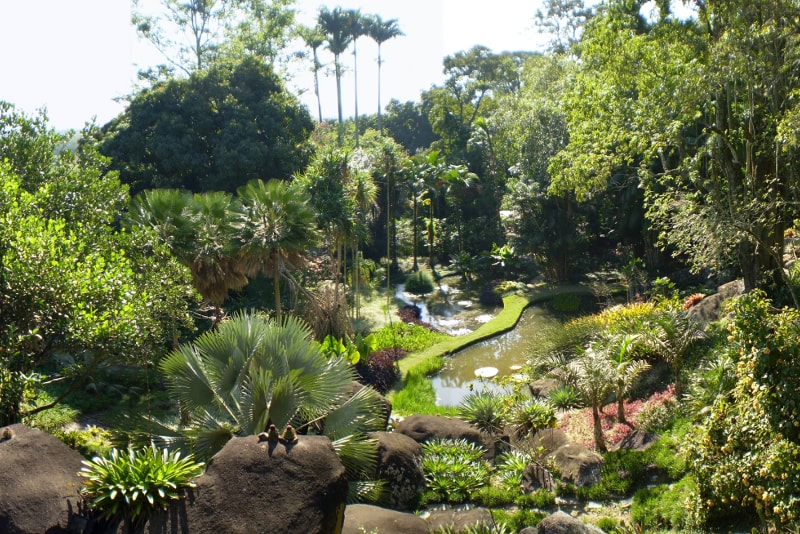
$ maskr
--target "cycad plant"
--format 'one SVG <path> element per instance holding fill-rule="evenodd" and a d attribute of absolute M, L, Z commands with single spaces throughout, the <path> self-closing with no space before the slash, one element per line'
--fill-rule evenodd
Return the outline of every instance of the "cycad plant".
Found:
<path fill-rule="evenodd" d="M 376 464 L 377 443 L 366 436 L 367 432 L 384 430 L 384 408 L 381 397 L 371 388 L 366 387 L 352 394 L 355 371 L 347 361 L 337 357 L 327 358 L 312 339 L 309 327 L 298 319 L 287 315 L 279 324 L 255 313 L 237 313 L 219 324 L 217 329 L 203 334 L 190 344 L 181 346 L 162 361 L 161 369 L 169 380 L 172 392 L 180 404 L 182 423 L 178 429 L 193 445 L 198 454 L 205 457 L 215 454 L 231 437 L 259 434 L 273 424 L 280 429 L 289 423 L 301 433 L 313 433 L 328 436 L 344 465 L 350 482 L 371 478 Z"/>

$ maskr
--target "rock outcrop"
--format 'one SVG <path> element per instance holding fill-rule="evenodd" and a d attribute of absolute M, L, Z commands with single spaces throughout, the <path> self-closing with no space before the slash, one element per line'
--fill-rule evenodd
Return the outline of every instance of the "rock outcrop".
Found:
<path fill-rule="evenodd" d="M 82 500 L 79 493 L 84 481 L 78 474 L 82 466 L 83 456 L 53 436 L 20 424 L 0 428 L 0 532 L 7 534 L 36 534 L 66 532 L 71 516 L 77 513 Z"/>
<path fill-rule="evenodd" d="M 378 478 L 385 481 L 388 494 L 386 506 L 398 510 L 406 510 L 415 503 L 425 488 L 425 478 L 421 463 L 422 449 L 420 444 L 409 436 L 395 432 L 376 432 L 369 435 L 378 440 Z"/>
<path fill-rule="evenodd" d="M 562 511 L 559 511 L 543 519 L 538 526 L 538 530 L 534 531 L 540 534 L 604 534 L 604 531 L 593 525 L 588 525 Z"/>
<path fill-rule="evenodd" d="M 408 436 L 420 443 L 435 439 L 464 439 L 469 442 L 484 446 L 485 439 L 480 430 L 467 422 L 457 418 L 429 415 L 413 415 L 406 418 L 397 425 L 395 432 Z"/>
<path fill-rule="evenodd" d="M 342 534 L 360 534 L 376 532 L 380 533 L 405 534 L 429 534 L 428 524 L 421 518 L 411 513 L 401 512 L 370 505 L 360 504 L 347 506 L 345 513 L 345 519 Z"/>
<path fill-rule="evenodd" d="M 599 482 L 601 478 L 601 470 L 603 462 L 602 456 L 588 449 L 582 445 L 574 443 L 568 443 L 558 448 L 549 456 L 560 474 L 562 480 L 573 484 L 578 487 L 590 486 Z"/>

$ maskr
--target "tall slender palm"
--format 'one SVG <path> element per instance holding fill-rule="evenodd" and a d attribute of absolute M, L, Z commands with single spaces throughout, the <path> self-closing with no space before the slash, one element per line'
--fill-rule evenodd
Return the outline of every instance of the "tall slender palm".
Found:
<path fill-rule="evenodd" d="M 282 315 L 280 292 L 280 280 L 282 276 L 288 277 L 290 271 L 299 267 L 306 261 L 305 253 L 316 240 L 315 215 L 302 188 L 297 185 L 279 180 L 271 180 L 266 183 L 260 180 L 253 180 L 239 188 L 237 192 L 243 207 L 238 225 L 241 248 L 239 258 L 243 271 L 252 277 L 259 272 L 271 275 L 274 287 L 276 317 L 280 320 Z"/>
<path fill-rule="evenodd" d="M 324 6 L 319 9 L 318 22 L 319 26 L 324 33 L 327 41 L 327 47 L 334 56 L 335 73 L 337 88 L 338 114 L 338 121 L 337 140 L 340 147 L 343 141 L 343 118 L 341 88 L 342 66 L 340 60 L 340 56 L 347 48 L 352 40 L 352 36 L 350 32 L 350 18 L 347 12 L 340 7 L 336 7 L 333 11 Z"/>
<path fill-rule="evenodd" d="M 379 15 L 372 15 L 366 24 L 366 34 L 377 43 L 378 49 L 378 101 L 378 119 L 379 131 L 381 135 L 383 134 L 382 123 L 381 88 L 381 69 L 383 61 L 381 54 L 381 45 L 390 39 L 400 36 L 405 34 L 400 29 L 397 23 L 397 19 L 391 19 L 384 22 Z"/>
<path fill-rule="evenodd" d="M 354 368 L 342 358 L 327 358 L 312 339 L 309 327 L 297 318 L 287 317 L 282 321 L 271 321 L 258 314 L 238 313 L 220 323 L 217 330 L 204 333 L 190 344 L 182 345 L 163 360 L 159 366 L 169 381 L 169 388 L 179 403 L 184 424 L 176 428 L 165 425 L 164 429 L 188 437 L 201 456 L 211 456 L 233 437 L 259 434 L 273 424 L 280 429 L 289 423 L 301 431 L 328 436 L 346 469 L 348 479 L 353 481 L 373 478 L 378 443 L 366 438 L 367 433 L 384 429 L 384 408 L 379 395 L 368 386 L 351 395 Z"/>
<path fill-rule="evenodd" d="M 582 355 L 569 362 L 567 368 L 576 387 L 581 393 L 592 410 L 595 448 L 604 453 L 607 449 L 602 428 L 602 423 L 600 415 L 601 408 L 605 399 L 615 386 L 615 375 L 613 361 L 599 350 L 595 350 L 594 346 L 589 346 Z"/>
<path fill-rule="evenodd" d="M 352 39 L 354 63 L 354 94 L 355 98 L 354 107 L 355 137 L 355 142 L 357 148 L 359 146 L 358 105 L 358 86 L 357 63 L 357 42 L 359 37 L 366 35 L 367 31 L 366 24 L 366 19 L 358 9 L 347 9 L 349 28 L 349 32 Z"/>
<path fill-rule="evenodd" d="M 314 89 L 318 104 L 318 118 L 320 123 L 323 121 L 322 114 L 318 75 L 319 71 L 323 66 L 319 60 L 318 54 L 318 50 L 325 42 L 325 36 L 319 26 L 312 27 L 300 26 L 298 30 L 298 34 L 304 42 L 306 46 L 312 50 L 313 58 Z"/>

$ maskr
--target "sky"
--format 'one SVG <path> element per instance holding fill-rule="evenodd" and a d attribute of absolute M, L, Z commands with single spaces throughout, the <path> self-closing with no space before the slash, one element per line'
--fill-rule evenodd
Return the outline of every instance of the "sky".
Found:
<path fill-rule="evenodd" d="M 87 122 L 106 123 L 124 110 L 124 103 L 115 100 L 134 91 L 137 71 L 162 61 L 150 44 L 138 39 L 131 23 L 131 0 L 0 0 L 0 100 L 10 102 L 29 115 L 45 107 L 52 127 L 58 130 L 79 129 Z M 533 28 L 533 17 L 542 0 L 494 0 L 490 3 L 476 0 L 343 0 L 329 3 L 318 0 L 296 0 L 297 22 L 313 25 L 320 6 L 358 8 L 365 14 L 378 14 L 385 20 L 395 18 L 405 35 L 382 44 L 382 106 L 393 97 L 401 101 L 418 100 L 420 92 L 443 82 L 442 59 L 480 43 L 498 53 L 505 50 L 543 50 L 546 39 Z M 367 37 L 358 40 L 358 70 L 359 114 L 377 113 L 377 45 Z M 307 105 L 313 117 L 317 115 L 310 62 L 298 62 L 292 65 L 287 87 Z M 335 118 L 336 112 L 335 77 L 321 73 L 320 88 L 324 118 Z M 344 115 L 352 117 L 354 108 L 353 56 L 345 53 L 342 61 L 348 69 L 342 83 Z M 319 59 L 324 63 L 332 63 L 332 56 L 322 49 Z"/>

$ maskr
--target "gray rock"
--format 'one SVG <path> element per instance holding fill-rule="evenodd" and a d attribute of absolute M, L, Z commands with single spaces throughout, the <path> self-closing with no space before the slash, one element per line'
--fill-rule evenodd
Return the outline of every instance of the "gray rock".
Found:
<path fill-rule="evenodd" d="M 344 524 L 340 534 L 368 534 L 376 531 L 380 534 L 429 534 L 428 524 L 424 520 L 414 514 L 392 510 L 370 505 L 360 504 L 355 504 L 346 507 Z M 291 531 L 299 533 L 303 531 Z"/>
<path fill-rule="evenodd" d="M 66 532 L 71 518 L 77 513 L 82 500 L 79 493 L 84 481 L 78 474 L 82 466 L 82 456 L 55 437 L 21 424 L 0 428 L 0 532 L 7 534 L 34 534 Z"/>
<path fill-rule="evenodd" d="M 721 315 L 722 303 L 727 300 L 734 298 L 744 293 L 744 284 L 743 280 L 736 280 L 722 285 L 717 288 L 717 293 L 708 296 L 690 308 L 687 312 L 690 318 L 694 319 L 704 324 L 718 320 Z"/>
<path fill-rule="evenodd" d="M 348 489 L 345 471 L 328 438 L 323 436 L 300 436 L 297 443 L 290 445 L 260 441 L 254 436 L 232 438 L 209 462 L 205 473 L 196 480 L 197 487 L 182 501 L 165 514 L 153 519 L 150 526 L 150 533 L 185 532 L 267 533 L 272 532 L 331 534 L 341 532 Z"/>
<path fill-rule="evenodd" d="M 565 444 L 569 443 L 569 438 L 562 430 L 555 428 L 538 430 L 532 437 L 530 443 L 533 451 L 538 453 L 541 452 L 541 456 L 545 456 L 553 452 Z"/>
<path fill-rule="evenodd" d="M 606 534 L 602 530 L 595 526 L 586 524 L 562 511 L 559 511 L 541 520 L 538 526 L 538 534 Z"/>
<path fill-rule="evenodd" d="M 462 532 L 469 528 L 474 528 L 477 526 L 492 527 L 495 523 L 490 511 L 484 508 L 459 509 L 432 510 L 426 519 L 430 532 L 437 532 L 441 529 L 449 527 L 455 532 Z"/>
<path fill-rule="evenodd" d="M 601 471 L 603 460 L 600 455 L 579 444 L 569 443 L 558 448 L 549 456 L 560 474 L 563 481 L 569 482 L 578 487 L 590 486 L 599 482 L 601 478 Z"/>
<path fill-rule="evenodd" d="M 555 481 L 551 472 L 543 466 L 536 464 L 528 464 L 523 471 L 522 482 L 522 493 L 529 494 L 534 492 L 540 489 L 544 489 L 552 492 L 555 488 Z"/>
<path fill-rule="evenodd" d="M 640 430 L 637 429 L 631 432 L 622 439 L 614 448 L 614 450 L 625 449 L 640 451 L 646 450 L 652 446 L 659 439 L 659 435 Z"/>
<path fill-rule="evenodd" d="M 385 480 L 388 493 L 388 500 L 387 505 L 391 508 L 399 510 L 407 510 L 419 497 L 425 487 L 425 478 L 421 463 L 422 449 L 421 445 L 410 437 L 396 432 L 376 432 L 369 435 L 378 440 L 378 479 Z"/>
<path fill-rule="evenodd" d="M 484 437 L 478 428 L 461 419 L 448 417 L 429 415 L 413 415 L 406 418 L 397 425 L 395 432 L 409 436 L 420 444 L 432 439 L 464 439 L 469 442 L 484 446 Z"/>
<path fill-rule="evenodd" d="M 549 396 L 550 392 L 556 389 L 562 385 L 560 381 L 550 378 L 541 378 L 529 383 L 529 390 L 534 397 L 546 398 Z"/>

